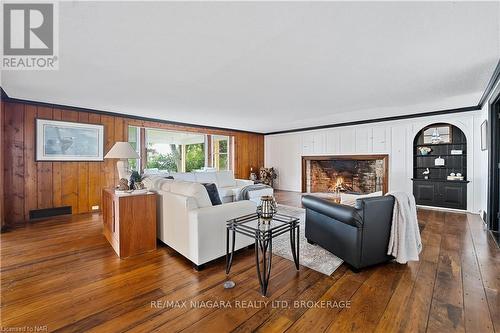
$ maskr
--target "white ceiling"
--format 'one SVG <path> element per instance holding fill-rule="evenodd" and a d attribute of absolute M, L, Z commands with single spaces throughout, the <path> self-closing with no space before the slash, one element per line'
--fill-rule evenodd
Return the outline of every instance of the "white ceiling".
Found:
<path fill-rule="evenodd" d="M 89 108 L 182 122 L 261 132 L 265 132 L 477 105 L 500 57 L 500 2 L 238 2 L 142 2 L 68 2 L 60 4 L 60 69 L 56 71 L 2 71 L 2 86 L 11 97 Z"/>

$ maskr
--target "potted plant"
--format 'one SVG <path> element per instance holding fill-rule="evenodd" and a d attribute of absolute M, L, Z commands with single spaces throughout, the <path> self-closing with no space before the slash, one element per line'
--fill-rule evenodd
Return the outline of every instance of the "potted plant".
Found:
<path fill-rule="evenodd" d="M 418 149 L 421 155 L 427 155 L 433 150 L 429 147 L 419 147 Z"/>
<path fill-rule="evenodd" d="M 133 171 L 131 176 L 130 179 L 130 188 L 136 190 L 144 190 L 145 188 L 145 187 L 142 181 L 143 179 L 143 178 L 139 173 L 138 171 Z"/>

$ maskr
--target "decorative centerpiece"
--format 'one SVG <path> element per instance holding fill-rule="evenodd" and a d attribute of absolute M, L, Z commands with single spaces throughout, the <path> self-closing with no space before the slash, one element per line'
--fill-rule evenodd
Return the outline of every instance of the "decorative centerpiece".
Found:
<path fill-rule="evenodd" d="M 124 178 L 121 178 L 119 181 L 119 185 L 117 185 L 115 191 L 118 193 L 126 193 L 130 192 L 130 189 L 128 180 Z"/>
<path fill-rule="evenodd" d="M 257 213 L 262 219 L 264 223 L 269 223 L 272 219 L 274 215 L 277 211 L 277 204 L 273 196 L 263 196 L 262 195 L 260 204 L 257 208 Z"/>
<path fill-rule="evenodd" d="M 268 185 L 272 187 L 273 185 L 273 181 L 277 178 L 277 174 L 274 168 L 270 167 L 272 168 L 260 168 L 260 173 L 259 171 L 260 179 L 264 185 Z"/>
<path fill-rule="evenodd" d="M 421 155 L 427 155 L 433 150 L 429 147 L 418 147 L 418 149 Z"/>

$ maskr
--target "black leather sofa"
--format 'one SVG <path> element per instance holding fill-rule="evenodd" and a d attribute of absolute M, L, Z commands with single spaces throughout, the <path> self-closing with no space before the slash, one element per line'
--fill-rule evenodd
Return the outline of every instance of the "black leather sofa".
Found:
<path fill-rule="evenodd" d="M 358 271 L 362 268 L 392 260 L 392 256 L 387 255 L 392 219 L 394 196 L 386 196 L 358 199 L 355 207 L 337 204 L 330 201 L 309 195 L 302 197 L 302 203 L 306 210 L 305 235 L 309 243 L 319 245 L 345 261 L 353 271 Z"/>

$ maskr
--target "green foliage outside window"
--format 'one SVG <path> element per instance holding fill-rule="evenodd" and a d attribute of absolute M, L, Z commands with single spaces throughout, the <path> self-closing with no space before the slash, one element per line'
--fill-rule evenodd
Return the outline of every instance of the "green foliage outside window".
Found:
<path fill-rule="evenodd" d="M 170 172 L 178 172 L 181 167 L 181 160 L 180 151 L 178 147 L 174 144 L 170 145 L 171 152 L 166 154 L 159 153 L 159 152 L 152 148 L 151 142 L 147 151 L 147 158 L 148 156 L 147 164 L 147 168 L 156 168 L 160 170 L 166 170 Z"/>
<path fill-rule="evenodd" d="M 186 145 L 186 172 L 190 172 L 199 169 L 203 168 L 205 165 L 205 157 L 204 146 L 203 142 L 198 144 L 194 144 Z"/>
<path fill-rule="evenodd" d="M 219 141 L 219 153 L 227 153 L 228 151 L 228 140 L 223 140 Z"/>
<path fill-rule="evenodd" d="M 227 154 L 223 154 L 219 155 L 219 170 L 226 170 L 228 169 L 227 158 L 228 158 Z"/>
<path fill-rule="evenodd" d="M 148 150 L 148 159 L 147 168 L 156 168 L 160 170 L 166 170 L 170 172 L 179 172 L 181 169 L 181 156 L 180 147 L 171 144 L 171 153 L 163 154 L 158 152 L 150 147 Z M 190 172 L 204 167 L 205 161 L 204 143 L 194 144 L 184 146 L 186 150 L 185 156 L 186 160 L 185 165 L 185 171 Z"/>
<path fill-rule="evenodd" d="M 167 170 L 170 172 L 176 172 L 178 171 L 175 157 L 172 153 L 167 154 L 155 153 L 149 153 L 148 156 L 147 168 L 151 169 L 156 168 L 160 170 Z"/>

